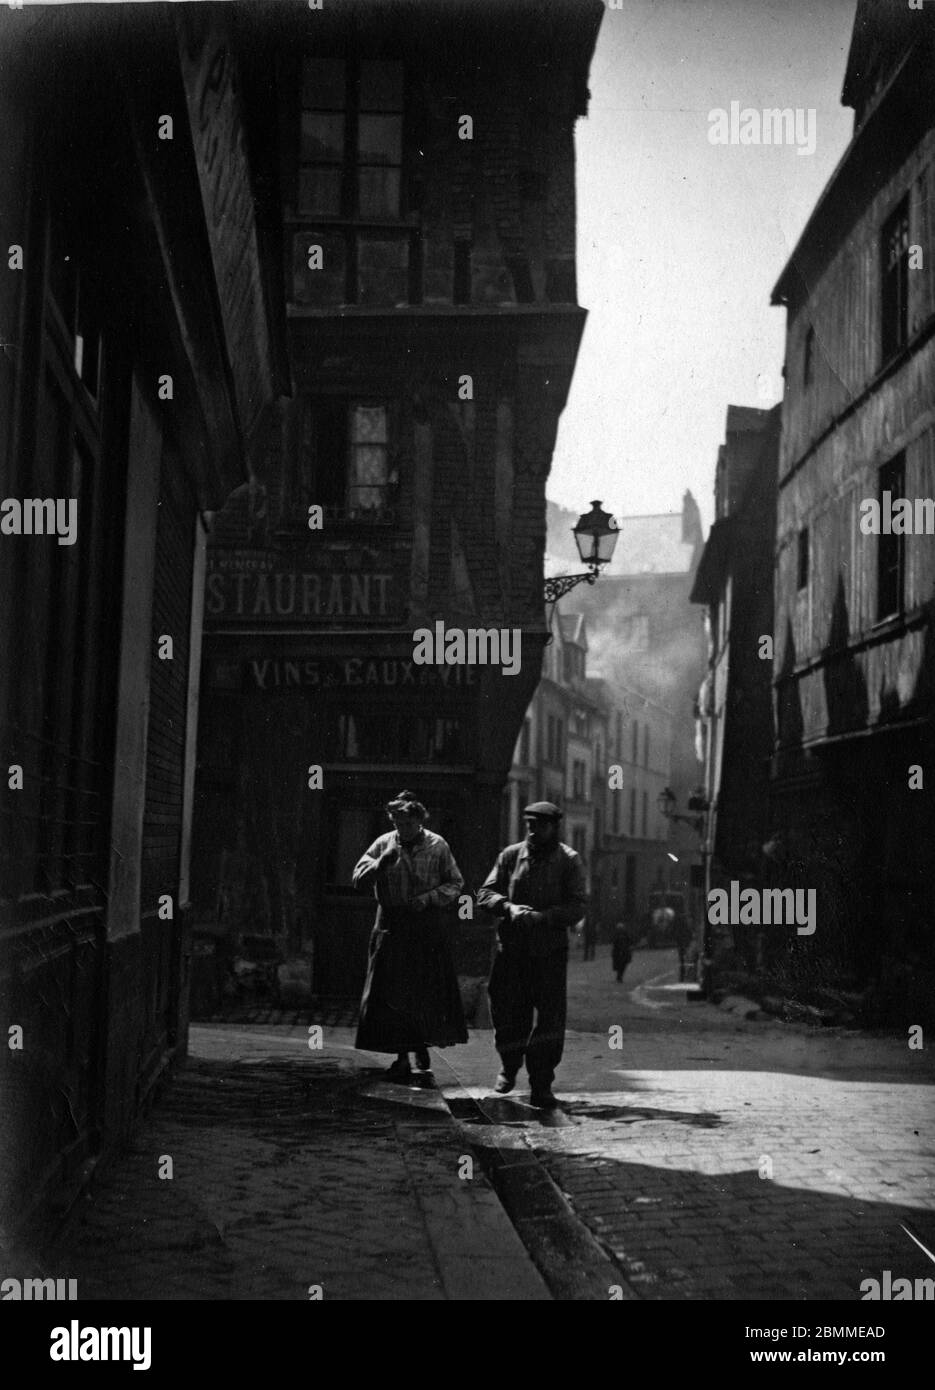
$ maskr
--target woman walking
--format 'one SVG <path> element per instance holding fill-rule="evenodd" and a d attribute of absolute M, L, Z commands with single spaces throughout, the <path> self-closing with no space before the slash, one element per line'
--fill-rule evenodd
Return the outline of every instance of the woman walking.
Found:
<path fill-rule="evenodd" d="M 377 905 L 355 1046 L 360 1050 L 396 1053 L 396 1058 L 386 1074 L 389 1079 L 405 1083 L 414 1076 L 408 1055 L 413 1052 L 418 1070 L 431 1074 L 430 1046 L 446 1047 L 468 1041 L 458 985 L 446 936 L 447 927 L 442 909 L 457 902 L 465 884 L 446 840 L 425 828 L 429 813 L 411 791 L 403 791 L 385 807 L 395 829 L 379 837 L 360 858 L 352 874 L 355 888 L 372 889 Z"/>

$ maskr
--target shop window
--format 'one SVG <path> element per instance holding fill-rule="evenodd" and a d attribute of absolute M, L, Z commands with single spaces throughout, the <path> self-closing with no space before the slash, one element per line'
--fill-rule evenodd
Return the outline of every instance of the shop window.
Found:
<path fill-rule="evenodd" d="M 329 744 L 336 762 L 402 763 L 453 765 L 467 761 L 466 736 L 463 720 L 383 712 L 364 708 L 352 712 L 344 711 L 335 714 Z"/>

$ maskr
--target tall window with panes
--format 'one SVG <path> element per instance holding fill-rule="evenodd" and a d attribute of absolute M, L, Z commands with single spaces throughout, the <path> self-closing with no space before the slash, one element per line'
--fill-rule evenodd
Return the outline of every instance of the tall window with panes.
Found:
<path fill-rule="evenodd" d="M 345 57 L 307 57 L 303 60 L 297 173 L 295 191 L 294 300 L 311 305 L 352 304 L 391 307 L 419 302 L 421 291 L 420 245 L 415 210 L 408 207 L 405 160 L 405 73 L 402 61 L 354 56 Z"/>
<path fill-rule="evenodd" d="M 19 715 L 25 758 L 39 772 L 36 814 L 17 837 L 22 882 L 42 893 L 61 891 L 102 878 L 105 851 L 100 810 L 106 786 L 104 711 L 107 705 L 107 657 L 100 648 L 105 592 L 115 584 L 116 547 L 100 517 L 108 515 L 103 499 L 109 482 L 102 470 L 102 406 L 103 378 L 101 272 L 94 242 L 72 196 L 55 185 L 47 209 L 45 258 L 37 257 L 34 272 L 42 282 L 41 361 L 36 387 L 34 489 L 39 496 L 74 499 L 77 509 L 77 543 L 24 547 L 21 575 L 23 611 L 28 613 L 32 640 L 46 652 L 41 684 L 24 696 Z"/>
<path fill-rule="evenodd" d="M 306 399 L 304 412 L 302 448 L 304 481 L 309 501 L 322 506 L 327 519 L 361 522 L 389 522 L 393 521 L 398 472 L 391 459 L 391 433 L 394 428 L 394 413 L 390 402 L 323 395 Z"/>

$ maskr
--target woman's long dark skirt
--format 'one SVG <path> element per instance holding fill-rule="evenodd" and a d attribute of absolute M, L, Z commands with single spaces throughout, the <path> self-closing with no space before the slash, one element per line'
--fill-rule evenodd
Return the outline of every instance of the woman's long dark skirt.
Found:
<path fill-rule="evenodd" d="M 355 1044 L 361 1050 L 395 1053 L 413 1051 L 421 1047 L 447 1047 L 468 1041 L 458 985 L 447 938 L 449 927 L 440 911 L 430 908 L 416 914 L 404 908 L 379 908 L 370 942 L 368 968 Z"/>

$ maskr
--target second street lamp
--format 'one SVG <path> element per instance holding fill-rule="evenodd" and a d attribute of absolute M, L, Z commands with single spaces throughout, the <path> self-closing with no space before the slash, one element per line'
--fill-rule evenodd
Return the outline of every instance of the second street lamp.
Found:
<path fill-rule="evenodd" d="M 667 820 L 691 826 L 700 836 L 704 836 L 705 822 L 704 814 L 710 807 L 702 788 L 697 788 L 689 797 L 689 809 L 703 813 L 696 815 L 686 815 L 677 811 L 677 800 L 670 787 L 665 787 L 656 800 L 660 812 Z"/>
<path fill-rule="evenodd" d="M 590 512 L 581 515 L 572 530 L 582 562 L 590 567 L 586 572 L 546 579 L 544 586 L 544 598 L 547 603 L 555 603 L 579 583 L 584 582 L 594 585 L 602 569 L 612 558 L 619 534 L 619 529 L 613 516 L 603 510 L 600 501 L 592 501 Z"/>

